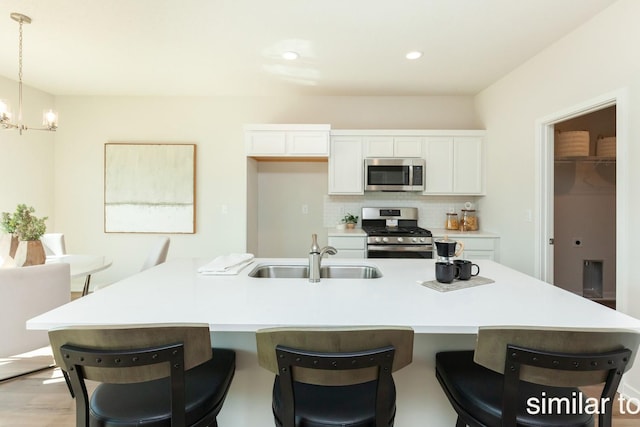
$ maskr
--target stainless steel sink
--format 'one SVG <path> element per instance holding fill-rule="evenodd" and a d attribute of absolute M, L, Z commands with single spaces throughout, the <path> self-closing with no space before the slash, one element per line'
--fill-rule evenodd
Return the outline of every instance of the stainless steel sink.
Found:
<path fill-rule="evenodd" d="M 304 265 L 269 265 L 261 264 L 263 265 L 258 265 L 249 273 L 249 277 L 262 278 L 308 278 L 309 275 L 308 270 L 308 266 Z"/>
<path fill-rule="evenodd" d="M 320 277 L 327 279 L 373 279 L 382 277 L 382 273 L 377 267 L 368 265 L 327 265 L 320 268 Z M 270 264 L 259 264 L 249 273 L 249 277 L 260 278 L 309 278 L 309 270 L 307 265 L 292 265 Z"/>

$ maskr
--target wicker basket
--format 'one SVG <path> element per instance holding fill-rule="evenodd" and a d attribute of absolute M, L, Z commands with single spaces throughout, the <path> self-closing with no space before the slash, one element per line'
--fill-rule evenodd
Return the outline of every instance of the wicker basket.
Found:
<path fill-rule="evenodd" d="M 562 132 L 558 132 L 556 135 L 554 150 L 556 157 L 580 157 L 589 155 L 589 142 L 590 140 L 588 131 L 566 131 Z"/>
<path fill-rule="evenodd" d="M 596 152 L 596 156 L 603 157 L 616 157 L 616 137 L 606 137 L 597 139 Z"/>

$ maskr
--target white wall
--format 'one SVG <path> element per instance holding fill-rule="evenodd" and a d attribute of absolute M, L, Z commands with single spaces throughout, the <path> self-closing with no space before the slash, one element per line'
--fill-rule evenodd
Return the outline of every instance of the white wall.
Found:
<path fill-rule="evenodd" d="M 54 133 L 33 130 L 24 132 L 21 136 L 17 130 L 6 130 L 0 129 L 0 212 L 13 212 L 17 204 L 23 203 L 36 209 L 36 216 L 48 216 L 47 227 L 51 232 L 56 227 L 54 215 L 54 184 L 53 180 L 54 158 Z M 50 108 L 55 109 L 54 98 L 45 93 L 23 85 L 23 123 L 35 127 L 42 127 L 42 110 Z M 0 77 L 0 97 L 10 104 L 16 121 L 18 112 L 18 83 L 12 80 Z"/>
<path fill-rule="evenodd" d="M 311 243 L 311 234 L 318 234 L 318 244 L 325 247 L 327 240 L 323 221 L 324 207 L 323 201 L 328 191 L 327 162 L 314 161 L 296 162 L 286 161 L 282 162 L 260 161 L 258 169 L 258 207 L 259 211 L 258 222 L 258 256 L 263 257 L 304 257 L 308 254 Z"/>
<path fill-rule="evenodd" d="M 56 99 L 62 120 L 55 141 L 55 184 L 56 193 L 55 214 L 59 231 L 64 231 L 68 250 L 73 252 L 105 254 L 113 259 L 113 267 L 93 277 L 96 282 L 111 282 L 136 272 L 140 267 L 153 236 L 134 234 L 104 234 L 103 229 L 103 151 L 105 142 L 130 141 L 184 142 L 197 144 L 197 233 L 193 235 L 171 235 L 169 258 L 196 256 L 210 258 L 221 254 L 246 250 L 246 209 L 257 209 L 256 200 L 246 201 L 247 162 L 244 155 L 243 125 L 249 123 L 330 123 L 333 128 L 353 129 L 374 128 L 465 129 L 481 127 L 477 119 L 472 97 L 311 97 L 289 98 L 257 97 L 97 97 L 61 96 Z M 300 236 L 306 248 L 309 235 Z M 223 214 L 223 206 L 227 207 L 227 214 Z"/>
<path fill-rule="evenodd" d="M 640 248 L 637 244 L 637 238 L 640 234 L 640 223 L 634 219 L 640 208 L 640 200 L 637 196 L 637 184 L 640 180 L 640 170 L 633 165 L 640 163 L 640 108 L 640 56 L 637 52 L 637 45 L 640 35 L 637 19 L 640 14 L 640 2 L 633 0 L 621 0 L 563 39 L 533 58 L 477 96 L 478 113 L 487 129 L 488 140 L 487 165 L 487 196 L 480 202 L 485 226 L 501 234 L 501 262 L 529 274 L 534 272 L 534 243 L 539 236 L 534 235 L 534 222 L 525 222 L 522 212 L 535 207 L 535 187 L 539 178 L 536 174 L 534 161 L 537 148 L 535 144 L 535 121 L 617 90 L 628 93 L 628 127 L 620 137 L 626 137 L 628 146 L 626 160 L 630 166 L 626 175 L 618 178 L 619 199 L 623 208 L 618 214 L 623 220 L 618 231 L 630 237 L 627 244 L 616 256 L 630 260 L 618 270 L 617 284 L 627 293 L 619 298 L 624 312 L 640 318 L 640 274 L 635 261 L 640 258 Z M 640 367 L 627 377 L 636 395 L 640 395 Z"/>

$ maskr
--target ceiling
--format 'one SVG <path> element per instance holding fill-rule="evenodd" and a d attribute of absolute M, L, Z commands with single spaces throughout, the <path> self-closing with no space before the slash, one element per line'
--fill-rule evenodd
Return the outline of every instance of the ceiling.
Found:
<path fill-rule="evenodd" d="M 17 81 L 18 45 L 18 24 L 8 17 L 13 11 L 31 16 L 33 23 L 24 26 L 23 82 L 53 95 L 470 95 L 478 93 L 616 1 L 614 0 L 143 0 L 3 0 L 0 4 L 0 75 Z M 283 60 L 280 55 L 287 50 L 299 52 L 300 58 L 294 61 Z M 411 50 L 423 51 L 422 58 L 410 62 L 404 55 Z"/>

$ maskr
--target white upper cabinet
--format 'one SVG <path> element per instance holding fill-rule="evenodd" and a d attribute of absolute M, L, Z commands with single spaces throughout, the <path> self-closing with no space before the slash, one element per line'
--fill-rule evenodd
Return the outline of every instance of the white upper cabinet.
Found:
<path fill-rule="evenodd" d="M 328 165 L 328 193 L 336 195 L 359 194 L 364 194 L 364 189 L 363 183 L 364 167 L 362 145 L 362 138 L 355 136 L 331 136 L 331 143 L 330 154 Z"/>
<path fill-rule="evenodd" d="M 426 138 L 425 146 L 426 176 L 425 190 L 422 194 L 441 194 L 480 195 L 484 194 L 484 176 L 483 165 L 484 161 L 482 136 L 434 136 Z"/>
<path fill-rule="evenodd" d="M 329 143 L 330 125 L 288 125 L 245 125 L 245 148 L 247 157 L 329 157 Z"/>
<path fill-rule="evenodd" d="M 425 182 L 425 193 L 432 193 L 449 194 L 453 193 L 453 137 L 430 137 L 426 139 L 425 148 L 425 161 L 426 165 Z"/>
<path fill-rule="evenodd" d="M 453 192 L 459 194 L 481 194 L 484 192 L 483 179 L 483 152 L 482 148 L 483 140 L 479 137 L 454 137 L 454 161 Z"/>
<path fill-rule="evenodd" d="M 423 138 L 419 136 L 369 136 L 364 139 L 365 158 L 373 158 L 380 157 L 384 158 L 395 157 L 422 157 Z"/>

